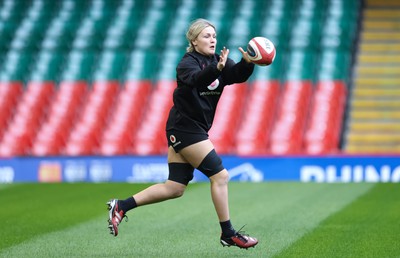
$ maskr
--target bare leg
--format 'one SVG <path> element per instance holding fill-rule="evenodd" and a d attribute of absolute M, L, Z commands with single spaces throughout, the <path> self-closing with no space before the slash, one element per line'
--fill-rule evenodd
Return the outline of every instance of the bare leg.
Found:
<path fill-rule="evenodd" d="M 229 209 L 228 192 L 228 183 L 229 177 L 228 173 L 226 169 L 224 169 L 224 170 L 215 175 L 211 177 L 210 176 L 211 186 L 211 194 L 213 203 L 218 216 L 220 222 L 222 222 L 226 221 L 230 219 Z"/>
<path fill-rule="evenodd" d="M 228 171 L 225 169 L 220 172 L 210 177 L 211 187 L 211 195 L 214 206 L 220 222 L 228 221 L 230 218 L 228 200 L 228 186 L 229 176 Z M 180 152 L 181 156 L 186 160 L 191 163 L 193 167 L 198 167 L 203 160 L 214 147 L 210 140 L 206 140 L 187 147 Z"/>
<path fill-rule="evenodd" d="M 142 206 L 145 205 L 164 201 L 170 199 L 177 198 L 183 195 L 186 188 L 185 184 L 181 184 L 173 181 L 168 180 L 164 183 L 156 184 L 149 187 L 134 195 L 133 196 L 138 206 Z"/>

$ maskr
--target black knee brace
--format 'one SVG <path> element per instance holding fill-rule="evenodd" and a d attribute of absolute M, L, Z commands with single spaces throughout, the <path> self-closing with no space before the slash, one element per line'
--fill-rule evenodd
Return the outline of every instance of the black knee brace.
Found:
<path fill-rule="evenodd" d="M 169 173 L 168 180 L 169 180 L 180 183 L 186 185 L 193 179 L 193 175 L 194 169 L 189 163 L 168 163 L 169 169 Z"/>
<path fill-rule="evenodd" d="M 222 161 L 214 149 L 213 150 L 209 152 L 205 158 L 203 160 L 197 169 L 207 176 L 208 177 L 210 177 L 218 173 L 224 169 L 224 166 L 222 165 Z"/>

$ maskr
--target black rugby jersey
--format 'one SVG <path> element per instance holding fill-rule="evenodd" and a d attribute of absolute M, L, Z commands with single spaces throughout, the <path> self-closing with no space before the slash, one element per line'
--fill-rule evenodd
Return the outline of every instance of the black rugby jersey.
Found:
<path fill-rule="evenodd" d="M 178 64 L 176 69 L 177 75 L 177 87 L 174 91 L 173 96 L 173 106 L 170 111 L 166 127 L 167 131 L 171 129 L 192 133 L 207 133 L 210 129 L 212 125 L 216 110 L 217 104 L 225 86 L 237 83 L 245 82 L 251 75 L 254 69 L 254 64 L 248 63 L 242 58 L 240 62 L 236 63 L 229 57 L 222 72 L 217 69 L 219 57 L 218 53 L 210 57 L 194 51 L 186 53 Z"/>

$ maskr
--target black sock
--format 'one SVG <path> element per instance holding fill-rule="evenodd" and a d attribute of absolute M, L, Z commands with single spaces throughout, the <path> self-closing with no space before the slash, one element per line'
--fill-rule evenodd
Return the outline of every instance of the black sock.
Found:
<path fill-rule="evenodd" d="M 227 237 L 231 237 L 235 235 L 236 232 L 233 227 L 230 220 L 224 222 L 220 222 L 220 225 L 222 230 L 222 234 Z"/>
<path fill-rule="evenodd" d="M 119 203 L 118 203 L 120 207 L 120 209 L 124 211 L 125 212 L 126 212 L 132 209 L 137 207 L 137 205 L 135 199 L 132 197 L 130 197 L 125 200 L 119 200 Z"/>

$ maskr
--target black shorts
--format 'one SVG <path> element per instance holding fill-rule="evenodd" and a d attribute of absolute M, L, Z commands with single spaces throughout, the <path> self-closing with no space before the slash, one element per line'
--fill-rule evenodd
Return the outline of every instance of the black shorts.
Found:
<path fill-rule="evenodd" d="M 167 130 L 166 133 L 168 142 L 168 146 L 172 146 L 177 153 L 184 148 L 198 142 L 205 140 L 207 140 L 209 137 L 207 133 L 191 133 L 174 130 Z"/>

